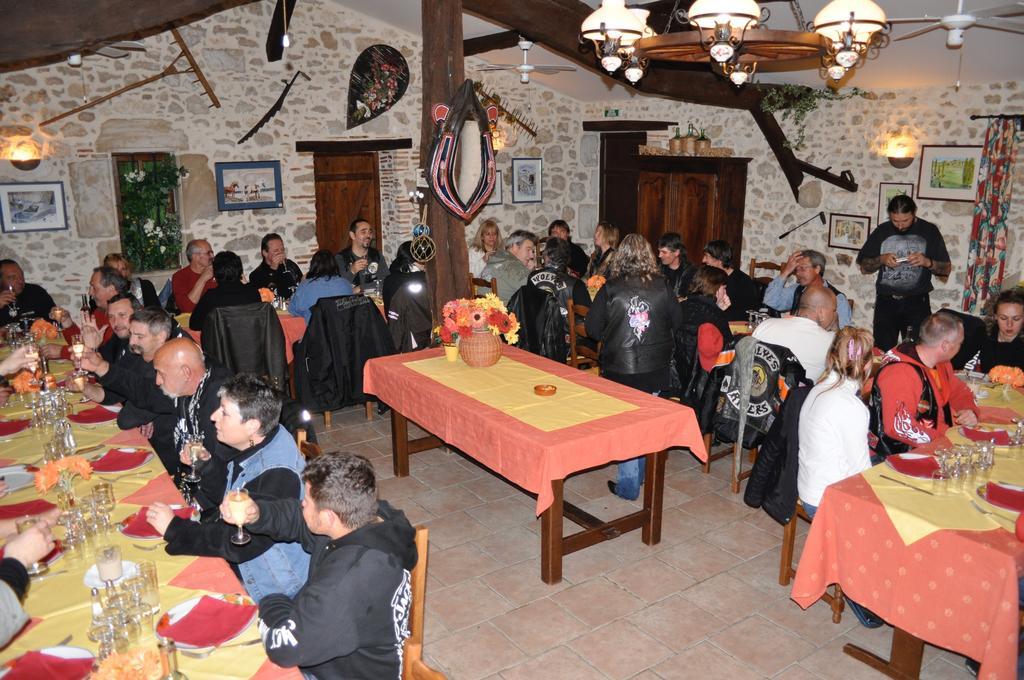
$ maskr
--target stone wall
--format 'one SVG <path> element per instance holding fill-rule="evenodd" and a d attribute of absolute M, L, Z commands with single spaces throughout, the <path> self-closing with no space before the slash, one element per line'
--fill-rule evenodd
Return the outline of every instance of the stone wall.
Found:
<path fill-rule="evenodd" d="M 736 156 L 751 157 L 746 198 L 742 265 L 745 271 L 751 259 L 782 261 L 795 249 L 813 248 L 826 254 L 829 279 L 856 301 L 855 322 L 870 328 L 874 305 L 874 277 L 862 276 L 853 261 L 857 252 L 828 247 L 828 226 L 812 222 L 780 242 L 777 236 L 822 209 L 825 213 L 841 213 L 872 216 L 872 229 L 877 226 L 879 182 L 918 182 L 919 160 L 904 169 L 894 169 L 881 152 L 888 132 L 906 130 L 921 145 L 982 145 L 987 121 L 970 121 L 969 115 L 1020 110 L 1024 97 L 1024 83 L 1016 81 L 962 87 L 959 92 L 947 88 L 878 92 L 875 99 L 858 98 L 825 104 L 808 117 L 806 141 L 796 156 L 835 173 L 850 169 L 860 186 L 855 194 L 809 177 L 801 188 L 801 200 L 798 204 L 767 143 L 749 113 L 637 96 L 630 102 L 589 103 L 583 106 L 584 119 L 600 118 L 606 108 L 619 109 L 623 119 L 677 120 L 685 131 L 688 121 L 706 129 L 715 146 L 732 147 Z M 965 269 L 973 203 L 919 199 L 918 215 L 939 225 L 950 253 L 954 271 L 947 282 L 937 281 L 931 305 L 958 307 Z M 1011 233 L 1007 263 L 1008 281 L 1017 282 L 1024 265 L 1022 192 L 1024 188 L 1024 163 L 1017 163 L 1014 198 L 1009 221 Z M 580 144 L 586 169 L 593 179 L 598 175 L 597 134 L 585 134 Z M 649 133 L 649 143 L 664 146 L 673 132 Z M 596 205 L 581 204 L 580 214 L 596 214 Z M 792 139 L 795 130 L 788 120 L 781 123 Z"/>
<path fill-rule="evenodd" d="M 181 208 L 185 238 L 206 237 L 216 250 L 235 249 L 249 269 L 259 262 L 259 239 L 270 230 L 283 234 L 292 257 L 304 264 L 315 249 L 315 192 L 312 155 L 295 153 L 295 141 L 412 137 L 414 149 L 380 153 L 383 249 L 390 257 L 418 218 L 406 195 L 415 185 L 418 164 L 421 68 L 419 37 L 350 10 L 330 0 L 311 0 L 299 4 L 291 26 L 292 45 L 281 62 L 267 64 L 263 48 L 273 4 L 259 3 L 229 10 L 186 27 L 181 31 L 221 101 L 221 108 L 211 108 L 199 85 L 188 75 L 169 77 L 39 130 L 37 123 L 119 87 L 162 70 L 178 53 L 169 33 L 145 40 L 147 52 L 118 61 L 87 54 L 80 70 L 61 64 L 0 75 L 0 90 L 14 94 L 0 112 L 0 136 L 5 147 L 30 134 L 45 142 L 45 160 L 34 171 L 22 172 L 0 161 L 0 182 L 64 181 L 70 231 L 6 234 L 0 237 L 0 256 L 22 260 L 29 280 L 43 284 L 62 303 L 84 290 L 91 269 L 108 252 L 119 250 L 115 212 L 111 152 L 170 151 L 191 171 L 181 187 Z M 494 216 L 507 232 L 519 226 L 539 230 L 555 217 L 575 218 L 577 202 L 597 200 L 580 181 L 571 179 L 577 158 L 579 103 L 536 84 L 520 85 L 516 74 L 488 73 L 482 80 L 511 106 L 521 106 L 538 126 L 537 140 L 521 135 L 516 146 L 498 154 L 498 167 L 503 171 L 505 204 L 486 208 L 478 218 Z M 345 130 L 347 90 L 352 63 L 363 48 L 383 42 L 401 50 L 411 69 L 410 85 L 403 99 L 386 114 L 352 130 Z M 281 160 L 284 200 L 282 209 L 218 212 L 213 170 L 216 161 Z M 512 206 L 510 182 L 512 156 L 544 158 L 544 203 Z M 234 143 L 265 113 L 297 68 L 313 79 L 296 82 L 281 112 L 242 146 Z M 480 79 L 473 67 L 480 60 L 468 60 L 467 75 Z"/>

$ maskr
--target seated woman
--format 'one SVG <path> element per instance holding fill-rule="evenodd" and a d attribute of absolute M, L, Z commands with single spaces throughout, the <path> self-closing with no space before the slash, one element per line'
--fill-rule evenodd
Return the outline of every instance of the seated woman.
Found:
<path fill-rule="evenodd" d="M 614 254 L 619 241 L 619 230 L 610 222 L 602 221 L 597 224 L 593 238 L 595 248 L 592 254 L 586 274 L 586 278 L 597 275 L 607 276 L 611 258 Z"/>
<path fill-rule="evenodd" d="M 726 292 L 727 275 L 722 269 L 708 265 L 701 265 L 696 271 L 690 285 L 688 295 L 680 304 L 683 322 L 682 328 L 675 334 L 675 361 L 680 383 L 680 395 L 682 402 L 694 408 L 700 416 L 700 406 L 709 373 L 714 367 L 721 351 L 732 344 L 733 337 L 724 311 L 730 307 L 730 301 Z M 702 428 L 708 424 L 701 421 Z"/>
<path fill-rule="evenodd" d="M 3 547 L 4 554 L 0 562 L 0 646 L 6 646 L 24 627 L 29 622 L 29 617 L 22 607 L 21 602 L 27 591 L 30 578 L 27 567 L 47 556 L 53 549 L 55 544 L 50 528 L 56 523 L 56 509 L 45 516 L 39 516 L 36 524 L 22 533 L 14 533 Z M 15 520 L 6 520 L 0 527 L 5 536 L 15 531 Z"/>
<path fill-rule="evenodd" d="M 411 248 L 411 241 L 405 241 L 400 245 L 395 258 L 390 267 L 391 274 L 383 283 L 383 302 L 390 332 L 395 346 L 401 353 L 429 346 L 432 323 L 425 273 L 412 255 Z"/>
<path fill-rule="evenodd" d="M 650 244 L 638 233 L 626 236 L 610 266 L 607 283 L 598 291 L 585 321 L 586 334 L 602 341 L 600 356 L 601 375 L 607 379 L 656 395 L 669 388 L 669 371 L 673 350 L 673 333 L 682 327 L 682 318 L 679 305 L 665 283 Z M 640 457 L 619 464 L 617 482 L 608 482 L 611 492 L 630 501 L 638 498 L 644 472 L 644 458 Z"/>
<path fill-rule="evenodd" d="M 154 286 L 150 281 L 137 277 L 133 277 L 133 266 L 121 253 L 109 253 L 104 258 L 102 264 L 118 271 L 129 283 L 129 292 L 145 307 L 154 306 L 161 307 L 160 301 Z"/>
<path fill-rule="evenodd" d="M 212 264 L 213 274 L 218 286 L 206 291 L 200 298 L 191 315 L 189 322 L 189 329 L 201 331 L 208 315 L 215 308 L 257 303 L 261 301 L 258 289 L 242 281 L 243 268 L 241 258 L 232 251 L 223 251 L 215 255 Z"/>
<path fill-rule="evenodd" d="M 304 461 L 293 438 L 279 422 L 282 406 L 281 394 L 251 374 L 239 374 L 226 381 L 219 391 L 220 406 L 212 416 L 218 441 L 228 447 L 222 450 L 228 454 L 226 494 L 232 490 L 245 489 L 253 499 L 271 500 L 290 499 L 302 500 L 303 492 L 302 474 Z M 225 559 L 243 582 L 249 595 L 258 602 L 264 596 L 275 593 L 294 595 L 306 581 L 309 557 L 299 543 L 276 543 L 268 537 L 255 535 L 244 545 L 235 545 L 230 539 L 236 528 L 214 516 L 202 524 L 176 516 L 169 505 L 154 502 L 147 511 L 146 519 L 167 541 L 166 552 L 173 555 L 215 556 Z"/>
<path fill-rule="evenodd" d="M 468 249 L 469 259 L 469 271 L 475 277 L 480 277 L 483 270 L 492 254 L 502 247 L 504 239 L 497 221 L 493 219 L 485 219 L 480 225 Z"/>
<path fill-rule="evenodd" d="M 1002 291 L 997 297 L 992 307 L 992 314 L 988 321 L 989 330 L 981 344 L 981 348 L 971 368 L 986 373 L 996 366 L 1009 366 L 1024 369 L 1024 340 L 1021 336 L 1024 325 L 1024 293 L 1019 288 Z"/>
<path fill-rule="evenodd" d="M 306 278 L 300 282 L 295 292 L 288 303 L 288 309 L 291 314 L 303 317 L 307 324 L 310 320 L 312 307 L 321 298 L 349 295 L 353 293 L 351 282 L 341 276 L 337 261 L 331 251 L 322 248 L 313 255 Z"/>

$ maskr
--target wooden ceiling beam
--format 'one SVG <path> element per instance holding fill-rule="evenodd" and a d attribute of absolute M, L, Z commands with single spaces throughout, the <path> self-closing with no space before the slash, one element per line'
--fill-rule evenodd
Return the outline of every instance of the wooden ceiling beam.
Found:
<path fill-rule="evenodd" d="M 520 32 L 514 31 L 506 31 L 464 40 L 463 45 L 463 53 L 465 57 L 472 56 L 500 49 L 505 49 L 518 46 Z"/>

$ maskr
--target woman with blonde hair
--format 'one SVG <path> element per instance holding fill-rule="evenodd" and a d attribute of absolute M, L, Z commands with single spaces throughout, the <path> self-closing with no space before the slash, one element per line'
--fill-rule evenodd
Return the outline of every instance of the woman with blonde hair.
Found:
<path fill-rule="evenodd" d="M 490 258 L 502 246 L 504 239 L 497 221 L 493 219 L 485 219 L 480 225 L 469 247 L 469 270 L 475 277 L 479 277 Z"/>
<path fill-rule="evenodd" d="M 103 260 L 103 266 L 111 267 L 120 273 L 129 283 L 129 292 L 144 306 L 161 306 L 156 290 L 152 283 L 147 280 L 133 276 L 133 265 L 120 253 L 108 253 Z"/>
<path fill-rule="evenodd" d="M 596 295 L 585 322 L 587 335 L 602 342 L 600 357 L 601 375 L 610 380 L 656 395 L 669 388 L 669 372 L 674 346 L 674 333 L 683 326 L 680 306 L 666 284 L 650 244 L 641 235 L 629 234 L 623 241 L 608 270 L 608 280 Z M 636 500 L 644 474 L 644 459 L 640 457 L 619 464 L 617 482 L 608 482 L 612 493 L 628 500 Z"/>
<path fill-rule="evenodd" d="M 607 272 L 611 258 L 619 244 L 619 230 L 610 222 L 602 221 L 597 224 L 594 234 L 594 241 L 595 249 L 591 257 L 586 276 L 602 275 L 607 277 Z"/>

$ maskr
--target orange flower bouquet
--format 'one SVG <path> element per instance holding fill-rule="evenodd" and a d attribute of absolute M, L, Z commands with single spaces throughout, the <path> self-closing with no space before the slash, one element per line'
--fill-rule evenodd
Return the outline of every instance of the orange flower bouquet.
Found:
<path fill-rule="evenodd" d="M 275 297 L 273 292 L 268 288 L 259 288 L 258 291 L 262 302 L 273 303 Z"/>
<path fill-rule="evenodd" d="M 1009 401 L 1011 389 L 1024 386 L 1024 372 L 1020 368 L 1001 365 L 992 368 L 988 374 L 989 379 L 995 384 L 999 384 L 1003 385 L 1003 398 Z"/>
<path fill-rule="evenodd" d="M 21 394 L 40 391 L 40 383 L 32 384 L 33 374 L 27 369 L 22 369 L 10 380 L 10 384 L 16 393 Z"/>
<path fill-rule="evenodd" d="M 76 455 L 45 463 L 34 476 L 35 487 L 40 494 L 44 494 L 55 486 L 59 487 L 58 496 L 58 504 L 63 510 L 73 506 L 73 484 L 75 476 L 80 476 L 85 480 L 90 480 L 93 471 L 91 465 L 84 457 Z"/>
<path fill-rule="evenodd" d="M 117 652 L 110 654 L 107 658 L 100 662 L 97 668 L 89 677 L 93 680 L 159 680 L 162 676 L 162 665 L 159 654 L 154 649 L 146 649 L 138 648 L 121 653 Z"/>
<path fill-rule="evenodd" d="M 599 289 L 605 285 L 606 281 L 605 277 L 601 275 L 593 275 L 587 279 L 586 284 L 587 288 Z"/>
<path fill-rule="evenodd" d="M 57 327 L 43 319 L 37 319 L 30 325 L 30 331 L 34 339 L 38 342 L 41 338 L 50 339 L 56 339 L 58 335 Z"/>
<path fill-rule="evenodd" d="M 489 293 L 484 298 L 452 300 L 445 304 L 442 310 L 442 323 L 434 329 L 444 344 L 451 344 L 460 337 L 465 338 L 475 330 L 486 330 L 493 334 L 502 336 L 508 344 L 517 344 L 520 325 L 514 313 L 509 313 L 504 305 L 496 295 Z"/>

